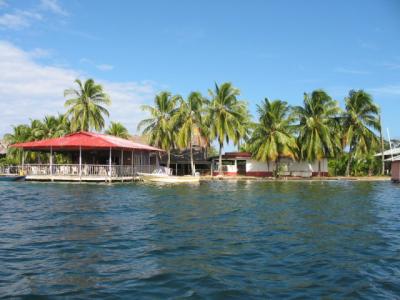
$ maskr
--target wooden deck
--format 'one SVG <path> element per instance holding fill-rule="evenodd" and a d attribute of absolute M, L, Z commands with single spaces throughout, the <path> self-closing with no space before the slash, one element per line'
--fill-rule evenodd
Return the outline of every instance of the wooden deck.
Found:
<path fill-rule="evenodd" d="M 86 165 L 88 164 L 76 165 L 71 164 L 65 165 L 39 165 L 29 164 L 31 165 L 5 167 L 0 170 L 0 174 L 14 174 L 25 175 L 27 181 L 58 181 L 81 182 L 130 182 L 139 180 L 137 173 L 139 172 L 150 173 L 158 166 L 154 165 L 138 165 L 134 166 L 118 165 Z"/>
<path fill-rule="evenodd" d="M 27 181 L 51 181 L 58 182 L 56 181 L 65 182 L 127 182 L 138 181 L 140 177 L 136 176 L 131 176 L 111 177 L 111 178 L 107 176 L 84 176 L 80 177 L 71 175 L 70 176 L 66 175 L 59 176 L 43 175 L 27 175 L 26 178 Z"/>

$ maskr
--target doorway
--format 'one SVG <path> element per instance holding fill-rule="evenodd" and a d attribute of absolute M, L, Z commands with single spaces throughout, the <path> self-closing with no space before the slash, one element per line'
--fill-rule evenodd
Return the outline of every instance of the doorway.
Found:
<path fill-rule="evenodd" d="M 246 175 L 246 160 L 237 160 L 237 174 L 240 175 Z"/>

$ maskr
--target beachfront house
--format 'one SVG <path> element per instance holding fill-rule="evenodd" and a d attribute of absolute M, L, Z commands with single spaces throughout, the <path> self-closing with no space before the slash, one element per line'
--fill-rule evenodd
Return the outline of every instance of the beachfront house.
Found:
<path fill-rule="evenodd" d="M 25 161 L 25 155 L 22 155 L 22 162 L 18 169 L 19 173 L 25 174 L 27 180 L 75 181 L 121 181 L 134 179 L 138 172 L 151 172 L 159 166 L 159 155 L 163 150 L 147 145 L 120 138 L 113 136 L 89 132 L 77 132 L 62 137 L 22 143 L 12 145 L 9 147 L 19 148 L 24 152 L 28 151 L 33 152 L 48 153 L 48 159 L 46 163 L 38 161 L 34 163 Z M 62 158 L 59 163 L 60 153 Z"/>
<path fill-rule="evenodd" d="M 273 177 L 276 170 L 276 162 L 263 162 L 255 160 L 249 152 L 226 152 L 222 158 L 222 165 L 223 174 L 227 176 L 235 176 L 239 175 L 244 176 L 269 177 Z M 290 158 L 284 157 L 279 158 L 279 175 L 286 177 L 301 177 L 306 178 L 314 176 L 328 176 L 328 160 L 325 158 L 315 162 L 295 161 Z M 214 176 L 219 174 L 218 169 L 219 161 L 219 157 L 212 157 L 212 173 Z"/>

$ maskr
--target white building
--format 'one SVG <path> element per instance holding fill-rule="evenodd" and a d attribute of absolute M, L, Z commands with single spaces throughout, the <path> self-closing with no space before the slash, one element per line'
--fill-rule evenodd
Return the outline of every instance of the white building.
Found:
<path fill-rule="evenodd" d="M 222 158 L 223 174 L 227 176 L 235 176 L 239 175 L 244 176 L 270 177 L 274 176 L 274 172 L 276 169 L 276 164 L 273 162 L 261 162 L 252 158 L 250 153 L 244 152 L 227 152 Z M 299 161 L 295 161 L 290 158 L 280 158 L 279 167 L 280 165 L 280 170 L 279 175 L 283 176 L 298 177 L 328 176 L 328 160 L 325 158 L 319 161 L 311 162 Z M 214 176 L 219 174 L 218 172 L 219 158 L 215 156 L 212 160 L 212 173 Z"/>

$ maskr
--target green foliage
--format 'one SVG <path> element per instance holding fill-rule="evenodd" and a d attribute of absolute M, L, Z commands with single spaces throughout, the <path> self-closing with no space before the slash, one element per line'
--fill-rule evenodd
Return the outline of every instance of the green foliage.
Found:
<path fill-rule="evenodd" d="M 281 156 L 296 158 L 297 151 L 298 147 L 294 135 L 293 136 L 294 130 L 293 124 L 294 120 L 290 113 L 290 109 L 286 101 L 276 100 L 271 102 L 266 98 L 263 104 L 256 107 L 259 115 L 259 122 L 256 124 L 255 129 L 248 143 L 253 156 L 257 159 L 263 161 L 277 161 Z"/>
<path fill-rule="evenodd" d="M 345 112 L 343 116 L 343 133 L 344 145 L 348 146 L 350 155 L 346 172 L 348 176 L 351 172 L 352 160 L 365 160 L 368 156 L 368 154 L 374 151 L 379 151 L 379 140 L 374 130 L 380 130 L 379 107 L 373 103 L 372 96 L 362 90 L 351 90 L 345 100 Z"/>
<path fill-rule="evenodd" d="M 170 151 L 174 148 L 188 148 L 192 151 L 193 138 L 199 136 L 208 149 L 208 156 L 216 156 L 218 151 L 211 146 L 214 140 L 218 143 L 220 161 L 222 157 L 222 150 L 225 144 L 231 142 L 242 151 L 251 152 L 256 159 L 263 161 L 274 161 L 278 163 L 277 169 L 279 174 L 279 157 L 290 157 L 307 161 L 312 161 L 329 158 L 329 171 L 331 175 L 358 175 L 378 174 L 381 161 L 372 155 L 381 150 L 377 132 L 381 134 L 381 127 L 379 109 L 370 95 L 362 90 L 351 90 L 345 100 L 345 111 L 341 110 L 336 102 L 324 90 L 315 90 L 309 94 L 304 93 L 304 102 L 302 106 L 290 107 L 287 102 L 279 100 L 271 101 L 267 99 L 257 106 L 258 122 L 253 123 L 246 102 L 238 100 L 241 92 L 230 83 L 219 84 L 215 84 L 214 90 L 208 92 L 211 98 L 207 99 L 198 92 L 191 92 L 186 100 L 167 91 L 160 92 L 155 98 L 153 106 L 147 105 L 142 106 L 143 111 L 149 112 L 149 118 L 142 120 L 137 127 L 148 139 L 151 144 L 168 151 L 168 166 L 170 159 Z M 12 132 L 4 136 L 6 143 L 11 144 L 63 136 L 74 131 L 103 130 L 105 122 L 104 117 L 110 115 L 105 107 L 111 103 L 109 96 L 104 92 L 102 86 L 89 79 L 83 83 L 77 78 L 78 89 L 67 89 L 64 94 L 68 99 L 65 103 L 67 110 L 65 115 L 45 116 L 43 120 L 32 119 L 30 123 L 14 126 Z M 13 164 L 22 162 L 22 150 L 9 147 L 6 158 L 0 159 L 0 164 Z M 123 138 L 129 137 L 128 130 L 120 123 L 112 121 L 105 133 Z M 24 152 L 24 161 L 48 161 L 48 155 L 36 152 Z M 69 158 L 57 153 L 56 162 L 68 162 Z M 383 147 L 389 149 L 388 141 L 383 141 Z M 195 171 L 193 159 L 191 154 L 192 170 Z"/>
<path fill-rule="evenodd" d="M 172 118 L 173 126 L 175 128 L 179 128 L 177 135 L 177 146 L 184 148 L 190 148 L 190 154 L 192 174 L 193 176 L 195 173 L 195 167 L 193 159 L 193 153 L 192 142 L 195 134 L 204 135 L 202 131 L 202 121 L 204 113 L 203 106 L 205 101 L 202 95 L 198 92 L 191 92 L 186 101 L 181 98 L 179 99 L 180 104 L 175 114 Z"/>
<path fill-rule="evenodd" d="M 122 123 L 116 122 L 111 121 L 111 122 L 108 128 L 105 132 L 106 134 L 122 138 L 126 139 L 129 137 L 129 133 L 127 129 Z"/>
<path fill-rule="evenodd" d="M 248 125 L 250 122 L 250 114 L 248 110 L 246 102 L 238 100 L 237 98 L 240 94 L 239 89 L 233 87 L 231 83 L 224 83 L 219 86 L 216 83 L 214 91 L 209 91 L 210 95 L 212 98 L 209 107 L 209 113 L 208 120 L 210 127 L 209 133 L 211 139 L 216 139 L 219 144 L 219 171 L 222 172 L 222 149 L 225 142 L 228 143 L 231 139 L 235 145 L 239 144 L 241 139 L 245 138 L 248 133 Z"/>
<path fill-rule="evenodd" d="M 300 147 L 300 158 L 309 161 L 313 161 L 328 157 L 333 157 L 339 152 L 341 147 L 340 142 L 340 134 L 337 132 L 341 130 L 338 122 L 341 112 L 336 101 L 333 101 L 331 97 L 323 90 L 316 90 L 309 94 L 304 93 L 304 106 L 298 106 L 294 108 L 294 113 L 299 122 L 297 127 L 298 133 L 298 144 Z"/>
<path fill-rule="evenodd" d="M 173 117 L 177 111 L 176 105 L 181 96 L 172 96 L 170 92 L 164 91 L 155 96 L 154 105 L 155 106 L 143 105 L 142 110 L 147 112 L 150 114 L 150 118 L 140 121 L 138 125 L 138 130 L 142 130 L 143 134 L 148 137 L 150 143 L 168 152 L 168 168 L 170 163 L 170 151 L 176 144 L 176 137 L 177 133 L 175 129 L 175 123 Z"/>
<path fill-rule="evenodd" d="M 14 125 L 12 133 L 6 134 L 4 137 L 5 142 L 10 145 L 30 141 L 41 140 L 43 139 L 59 137 L 70 133 L 70 124 L 68 118 L 64 115 L 59 115 L 57 116 L 47 116 L 42 120 L 36 120 L 38 119 L 31 120 L 29 125 L 24 124 L 15 126 Z M 9 147 L 7 151 L 7 155 L 6 160 L 14 164 L 22 162 L 22 150 L 20 149 Z M 47 155 L 39 152 L 30 152 L 24 151 L 24 158 L 26 162 L 39 160 L 46 161 L 47 159 Z"/>
<path fill-rule="evenodd" d="M 108 95 L 103 91 L 103 87 L 99 84 L 96 84 L 93 79 L 89 79 L 82 83 L 79 79 L 74 80 L 78 86 L 78 90 L 72 89 L 67 89 L 63 92 L 65 97 L 72 97 L 66 101 L 64 106 L 68 108 L 67 114 L 71 119 L 71 131 L 89 131 L 93 129 L 99 131 L 103 129 L 105 124 L 104 115 L 108 117 L 110 112 L 103 105 L 110 105 L 111 101 Z"/>

